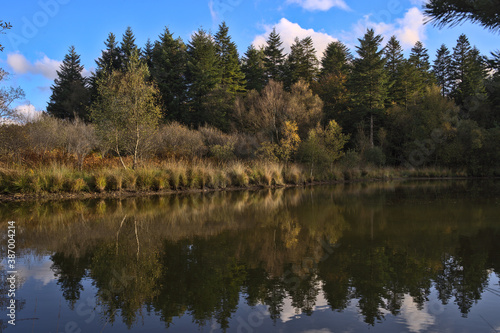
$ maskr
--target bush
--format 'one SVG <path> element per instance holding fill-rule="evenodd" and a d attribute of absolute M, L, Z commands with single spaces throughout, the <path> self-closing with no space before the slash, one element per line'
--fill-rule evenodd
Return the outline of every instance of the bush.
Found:
<path fill-rule="evenodd" d="M 371 164 L 378 167 L 385 165 L 386 160 L 386 156 L 385 155 L 380 147 L 373 147 L 366 149 L 363 154 L 363 158 L 366 163 Z"/>

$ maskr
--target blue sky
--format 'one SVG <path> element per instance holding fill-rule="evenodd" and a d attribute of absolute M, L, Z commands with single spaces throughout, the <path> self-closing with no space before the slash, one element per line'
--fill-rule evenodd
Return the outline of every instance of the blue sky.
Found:
<path fill-rule="evenodd" d="M 0 35 L 0 43 L 6 48 L 0 55 L 0 66 L 12 74 L 7 84 L 20 86 L 26 91 L 26 99 L 18 102 L 23 110 L 44 110 L 51 94 L 50 90 L 55 74 L 70 45 L 74 45 L 82 60 L 87 76 L 95 67 L 95 59 L 99 57 L 109 32 L 115 33 L 119 40 L 128 25 L 135 34 L 137 44 L 142 47 L 149 37 L 154 42 L 166 26 L 177 36 L 188 42 L 191 34 L 200 27 L 215 32 L 223 19 L 229 27 L 232 38 L 237 44 L 241 55 L 251 43 L 258 45 L 263 43 L 274 25 L 282 38 L 286 51 L 296 36 L 301 37 L 312 36 L 319 57 L 329 41 L 339 40 L 347 44 L 354 51 L 358 38 L 362 37 L 367 28 L 373 28 L 387 40 L 394 33 L 402 43 L 407 54 L 416 40 L 421 40 L 428 49 L 432 61 L 438 47 L 444 42 L 451 50 L 460 34 L 465 33 L 484 55 L 500 48 L 500 34 L 487 31 L 478 26 L 467 23 L 453 28 L 438 29 L 429 24 L 423 25 L 422 5 L 425 0 L 381 0 L 363 1 L 341 0 L 214 0 L 197 1 L 149 0 L 140 1 L 132 0 L 79 1 L 75 0 L 24 0 L 3 2 L 0 20 L 12 22 L 13 28 L 4 35 Z"/>

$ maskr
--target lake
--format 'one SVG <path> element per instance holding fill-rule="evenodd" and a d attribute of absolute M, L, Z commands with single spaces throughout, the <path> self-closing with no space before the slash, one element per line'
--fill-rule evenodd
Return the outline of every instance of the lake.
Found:
<path fill-rule="evenodd" d="M 2 242 L 1 331 L 12 332 L 323 332 L 500 332 L 500 180 L 441 180 L 379 183 L 360 183 L 296 188 L 185 194 L 134 198 L 0 203 Z M 15 232 L 15 297 L 9 296 L 9 264 L 7 260 L 9 220 Z M 15 299 L 15 326 L 10 324 L 7 307 Z"/>

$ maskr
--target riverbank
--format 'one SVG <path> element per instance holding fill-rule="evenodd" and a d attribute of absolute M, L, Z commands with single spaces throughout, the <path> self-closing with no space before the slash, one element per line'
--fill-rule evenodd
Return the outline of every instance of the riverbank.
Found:
<path fill-rule="evenodd" d="M 72 198 L 78 199 L 93 198 L 114 198 L 144 195 L 253 189 L 309 185 L 324 183 L 337 183 L 357 181 L 371 181 L 425 178 L 462 178 L 467 176 L 466 171 L 441 168 L 403 169 L 389 167 L 381 168 L 367 167 L 347 168 L 338 166 L 319 172 L 312 171 L 305 166 L 297 164 L 284 165 L 279 163 L 267 162 L 236 162 L 217 164 L 206 161 L 169 161 L 140 167 L 135 170 L 117 167 L 77 170 L 71 167 L 55 164 L 33 168 L 16 167 L 0 168 L 0 201 L 17 201 L 39 199 L 50 200 Z"/>

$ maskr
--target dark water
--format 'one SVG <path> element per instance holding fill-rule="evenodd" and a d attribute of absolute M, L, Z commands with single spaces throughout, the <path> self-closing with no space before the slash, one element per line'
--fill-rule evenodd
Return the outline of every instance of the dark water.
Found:
<path fill-rule="evenodd" d="M 306 188 L 184 195 L 129 199 L 0 204 L 0 225 L 2 232 L 1 332 L 22 332 L 261 332 L 500 332 L 500 181 L 422 181 L 415 182 L 321 186 Z M 10 219 L 16 221 L 16 326 L 9 325 L 6 313 L 9 302 L 7 276 L 7 223 Z"/>

